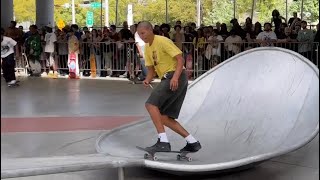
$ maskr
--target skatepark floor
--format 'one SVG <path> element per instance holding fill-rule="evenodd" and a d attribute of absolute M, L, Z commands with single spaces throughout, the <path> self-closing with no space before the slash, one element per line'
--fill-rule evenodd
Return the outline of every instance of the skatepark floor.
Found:
<path fill-rule="evenodd" d="M 96 139 L 102 134 L 127 123 L 141 120 L 149 116 L 144 108 L 144 103 L 152 89 L 145 88 L 140 84 L 133 85 L 126 81 L 92 80 L 78 80 L 34 78 L 20 78 L 20 87 L 8 88 L 2 79 L 1 84 L 1 158 L 41 157 L 86 154 L 96 153 L 95 146 Z M 319 135 L 309 143 L 298 150 L 280 157 L 267 161 L 251 169 L 228 174 L 181 177 L 139 167 L 125 168 L 125 180 L 138 180 L 153 179 L 157 180 L 178 179 L 246 180 L 315 180 L 319 178 Z M 97 170 L 16 178 L 12 178 L 12 180 L 95 180 L 117 179 L 117 169 Z"/>

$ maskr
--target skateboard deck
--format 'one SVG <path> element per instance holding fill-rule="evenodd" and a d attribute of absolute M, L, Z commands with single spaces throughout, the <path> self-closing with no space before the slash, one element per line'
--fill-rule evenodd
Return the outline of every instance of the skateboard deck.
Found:
<path fill-rule="evenodd" d="M 94 54 L 91 54 L 90 57 L 90 65 L 91 77 L 95 78 L 96 76 L 96 70 L 97 72 L 96 65 L 96 59 Z"/>
<path fill-rule="evenodd" d="M 191 153 L 193 152 L 183 151 L 185 152 L 177 151 L 161 152 L 154 152 L 148 151 L 144 148 L 139 146 L 136 146 L 137 149 L 147 152 L 147 153 L 144 154 L 144 159 L 153 159 L 151 160 L 156 161 L 158 160 L 158 156 L 157 158 L 156 153 L 177 153 L 177 160 L 186 160 L 190 162 L 192 161 L 192 158 L 187 156 L 187 154 Z"/>
<path fill-rule="evenodd" d="M 73 79 L 74 78 L 76 78 L 76 55 L 75 53 L 71 53 L 70 55 L 69 64 L 69 77 Z"/>

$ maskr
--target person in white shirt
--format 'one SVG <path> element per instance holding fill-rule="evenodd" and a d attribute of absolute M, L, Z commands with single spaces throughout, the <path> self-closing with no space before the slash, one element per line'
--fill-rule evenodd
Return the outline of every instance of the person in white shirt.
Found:
<path fill-rule="evenodd" d="M 234 30 L 231 30 L 230 32 L 230 36 L 227 37 L 225 41 L 225 48 L 228 53 L 228 57 L 226 58 L 229 58 L 236 54 L 240 53 L 241 49 L 242 38 L 240 36 L 236 35 Z"/>
<path fill-rule="evenodd" d="M 3 28 L 1 28 L 1 65 L 3 72 L 3 76 L 9 87 L 10 86 L 16 84 L 15 69 L 14 48 L 17 44 L 17 42 L 11 38 L 3 35 L 5 32 Z"/>
<path fill-rule="evenodd" d="M 139 55 L 140 62 L 141 68 L 141 73 L 139 77 L 138 76 L 138 80 L 143 81 L 146 77 L 147 73 L 147 69 L 145 65 L 144 53 L 145 47 L 145 43 L 140 37 L 137 31 L 134 35 L 135 36 L 135 40 Z"/>
<path fill-rule="evenodd" d="M 261 43 L 261 46 L 274 46 L 274 44 L 277 40 L 277 35 L 276 37 L 275 31 L 274 33 L 271 29 L 271 23 L 265 23 L 264 26 L 264 31 L 259 33 L 256 39 L 257 44 L 258 43 Z"/>
<path fill-rule="evenodd" d="M 57 37 L 55 33 L 53 32 L 51 27 L 47 26 L 46 29 L 47 33 L 46 33 L 44 41 L 46 42 L 45 47 L 45 49 L 46 59 L 49 65 L 49 76 L 54 77 L 56 78 L 58 74 L 57 73 L 57 65 L 54 59 L 55 46 L 56 40 L 57 42 Z"/>

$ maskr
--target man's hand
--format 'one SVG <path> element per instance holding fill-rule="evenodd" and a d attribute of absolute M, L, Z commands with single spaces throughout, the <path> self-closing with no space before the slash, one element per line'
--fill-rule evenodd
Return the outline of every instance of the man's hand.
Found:
<path fill-rule="evenodd" d="M 173 77 L 170 81 L 170 88 L 172 91 L 176 91 L 178 88 L 178 79 Z"/>
<path fill-rule="evenodd" d="M 149 87 L 150 85 L 148 84 L 150 84 L 149 80 L 145 79 L 143 82 L 143 84 L 145 87 Z"/>

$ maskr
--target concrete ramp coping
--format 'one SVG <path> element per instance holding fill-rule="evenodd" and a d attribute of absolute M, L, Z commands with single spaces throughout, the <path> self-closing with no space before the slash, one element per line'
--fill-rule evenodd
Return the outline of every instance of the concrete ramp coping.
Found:
<path fill-rule="evenodd" d="M 123 167 L 138 166 L 144 161 L 130 160 L 130 159 L 107 156 L 100 154 L 84 154 L 86 155 L 66 156 L 43 157 L 31 158 L 15 158 L 1 159 L 1 179 L 6 179 L 11 178 L 32 176 L 52 174 L 81 171 L 94 170 L 108 168 L 118 168 L 118 179 L 120 180 L 124 179 Z"/>

